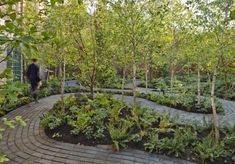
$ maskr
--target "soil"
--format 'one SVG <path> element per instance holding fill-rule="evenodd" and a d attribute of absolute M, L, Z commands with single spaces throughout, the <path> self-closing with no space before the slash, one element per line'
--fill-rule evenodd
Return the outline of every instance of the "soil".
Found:
<path fill-rule="evenodd" d="M 110 145 L 113 143 L 108 131 L 105 131 L 104 133 L 105 137 L 101 139 L 90 139 L 86 138 L 86 136 L 82 134 L 77 135 L 71 134 L 71 132 L 70 131 L 74 128 L 68 125 L 63 125 L 55 129 L 51 130 L 48 128 L 45 129 L 45 132 L 48 137 L 57 141 L 60 141 L 66 143 L 78 144 L 79 143 L 83 145 L 91 146 L 102 145 Z M 60 136 L 58 137 L 54 137 L 54 134 L 58 134 Z"/>
<path fill-rule="evenodd" d="M 133 115 L 132 114 L 131 108 L 126 107 L 126 108 L 121 109 L 119 113 L 119 117 L 122 118 L 127 118 Z"/>
<path fill-rule="evenodd" d="M 174 106 L 170 106 L 179 110 L 180 110 L 188 112 L 197 113 L 208 114 L 212 114 L 212 109 L 208 109 L 205 111 L 200 111 L 200 108 L 195 105 L 191 108 L 190 109 L 180 104 L 178 104 Z M 219 112 L 217 111 L 217 113 L 221 113 Z"/>

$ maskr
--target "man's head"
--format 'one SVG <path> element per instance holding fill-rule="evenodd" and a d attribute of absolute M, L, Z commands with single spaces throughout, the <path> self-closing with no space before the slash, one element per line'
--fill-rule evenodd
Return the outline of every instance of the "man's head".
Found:
<path fill-rule="evenodd" d="M 36 63 L 37 61 L 36 57 L 35 59 L 34 57 L 32 60 L 33 63 Z"/>

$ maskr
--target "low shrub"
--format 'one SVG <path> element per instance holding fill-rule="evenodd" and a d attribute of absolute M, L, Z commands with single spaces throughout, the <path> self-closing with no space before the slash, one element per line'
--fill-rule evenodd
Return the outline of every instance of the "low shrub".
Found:
<path fill-rule="evenodd" d="M 197 96 L 193 94 L 185 94 L 177 96 L 163 95 L 159 94 L 155 94 L 137 93 L 137 97 L 141 97 L 142 98 L 147 99 L 161 105 L 164 105 L 178 109 L 190 112 L 203 113 L 212 113 L 211 102 L 210 98 L 206 97 L 202 97 L 201 99 L 201 102 L 198 106 L 197 101 Z M 219 101 L 220 100 L 216 99 L 216 109 L 218 113 L 222 112 L 224 111 L 222 105 Z"/>
<path fill-rule="evenodd" d="M 200 158 L 201 162 L 201 163 L 205 163 L 206 160 L 208 160 L 212 162 L 221 157 L 225 156 L 229 155 L 228 154 L 225 148 L 224 143 L 223 141 L 216 145 L 215 142 L 214 134 L 212 131 L 211 133 L 200 141 L 195 142 L 194 145 L 193 152 Z"/>
<path fill-rule="evenodd" d="M 133 107 L 128 106 L 122 102 L 114 98 L 110 95 L 102 94 L 97 94 L 93 100 L 89 94 L 77 94 L 66 97 L 64 103 L 65 109 L 62 109 L 61 105 L 62 105 L 60 100 L 54 105 L 53 109 L 46 113 L 41 119 L 41 125 L 47 129 L 52 130 L 55 135 L 52 135 L 51 138 L 57 134 L 60 134 L 61 138 L 64 136 L 70 135 L 75 138 L 82 138 L 81 142 L 85 141 L 94 144 L 99 143 L 102 141 L 112 142 L 114 150 L 118 151 L 123 148 L 132 147 L 146 150 L 152 152 L 169 155 L 177 157 L 186 158 L 191 160 L 212 161 L 227 157 L 232 161 L 232 154 L 235 149 L 224 145 L 234 144 L 234 133 L 228 133 L 231 135 L 226 135 L 218 146 L 215 147 L 214 136 L 210 134 L 205 137 L 198 137 L 205 133 L 204 132 L 185 125 L 177 125 L 173 122 L 169 120 L 169 116 L 156 113 L 153 110 L 145 108 L 141 108 L 137 106 Z M 69 133 L 64 134 L 58 129 L 65 126 L 69 127 Z"/>

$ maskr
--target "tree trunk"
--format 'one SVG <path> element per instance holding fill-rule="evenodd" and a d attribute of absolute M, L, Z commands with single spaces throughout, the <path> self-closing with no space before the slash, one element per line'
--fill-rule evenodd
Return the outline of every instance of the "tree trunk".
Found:
<path fill-rule="evenodd" d="M 200 78 L 200 67 L 198 62 L 198 67 L 197 72 L 198 78 L 197 82 L 198 82 L 197 86 L 198 96 L 197 95 L 198 100 L 197 104 L 200 105 L 201 101 L 201 92 L 200 87 L 201 83 Z"/>
<path fill-rule="evenodd" d="M 134 106 L 136 103 L 136 59 L 135 58 L 137 57 L 134 57 L 133 71 L 133 100 Z"/>
<path fill-rule="evenodd" d="M 148 66 L 146 62 L 145 69 L 145 84 L 146 92 L 147 94 L 148 84 Z"/>
<path fill-rule="evenodd" d="M 92 75 L 90 77 L 90 89 L 92 100 L 94 97 L 94 90 L 96 75 L 96 65 L 93 66 Z"/>
<path fill-rule="evenodd" d="M 96 66 L 97 62 L 96 45 L 94 34 L 96 32 L 93 32 L 92 25 L 93 27 L 93 22 L 92 15 L 90 15 L 90 20 L 89 24 L 90 36 L 92 38 L 90 38 L 92 42 L 93 56 L 93 65 L 94 63 L 93 67 L 91 79 L 90 90 L 92 98 L 93 100 L 94 96 L 94 85 L 96 77 L 97 65 Z M 95 14 L 94 16 L 94 22 L 95 20 Z M 93 3 L 92 0 L 91 2 Z"/>
<path fill-rule="evenodd" d="M 23 15 L 23 10 L 24 4 L 24 0 L 21 0 L 20 7 L 20 13 L 22 17 Z"/>
<path fill-rule="evenodd" d="M 124 92 L 125 80 L 126 72 L 126 68 L 124 66 L 123 70 L 123 74 L 122 83 L 122 100 L 124 100 Z"/>
<path fill-rule="evenodd" d="M 171 70 L 171 80 L 170 84 L 171 82 L 170 86 L 171 84 L 170 89 L 171 93 L 173 93 L 173 89 L 174 75 L 174 70 L 172 65 Z"/>
<path fill-rule="evenodd" d="M 149 80 L 151 84 L 152 81 L 152 68 L 150 64 L 149 71 Z"/>
<path fill-rule="evenodd" d="M 63 112 L 64 108 L 64 89 L 63 76 L 64 76 L 63 73 L 64 75 L 63 70 L 64 70 L 63 67 L 63 61 L 61 60 L 59 64 L 59 72 L 60 86 L 60 95 L 61 93 L 60 97 L 62 102 L 62 106 L 61 107 Z"/>
<path fill-rule="evenodd" d="M 216 68 L 214 71 L 212 80 L 211 85 L 211 103 L 213 115 L 212 116 L 212 120 L 215 132 L 216 145 L 217 143 L 218 145 L 220 138 L 220 136 L 218 126 L 218 119 L 216 111 L 215 98 L 215 90 L 216 74 Z"/>
<path fill-rule="evenodd" d="M 58 72 L 59 74 L 58 69 L 59 71 L 58 67 L 54 67 L 54 79 L 59 79 Z"/>

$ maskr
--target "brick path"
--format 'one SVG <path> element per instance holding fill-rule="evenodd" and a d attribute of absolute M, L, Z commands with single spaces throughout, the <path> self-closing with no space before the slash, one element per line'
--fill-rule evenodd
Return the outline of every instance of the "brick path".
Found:
<path fill-rule="evenodd" d="M 84 164 L 88 163 L 111 164 L 115 163 L 126 164 L 139 164 L 143 163 L 150 164 L 173 164 L 177 163 L 184 164 L 191 163 L 186 161 L 148 153 L 141 151 L 128 149 L 120 152 L 113 152 L 109 146 L 101 146 L 93 147 L 59 142 L 48 138 L 44 133 L 44 130 L 40 127 L 39 123 L 40 119 L 40 115 L 50 109 L 57 100 L 58 100 L 59 96 L 51 96 L 40 100 L 40 103 L 36 104 L 31 103 L 31 104 L 21 107 L 11 112 L 4 117 L 13 118 L 18 115 L 22 116 L 27 122 L 27 126 L 23 127 L 17 127 L 14 129 L 7 129 L 4 133 L 4 140 L 0 143 L 0 147 L 2 151 L 11 161 L 7 163 L 17 164 L 18 163 L 29 164 L 33 163 L 56 164 L 64 163 L 73 164 L 77 164 L 81 163 Z"/>

